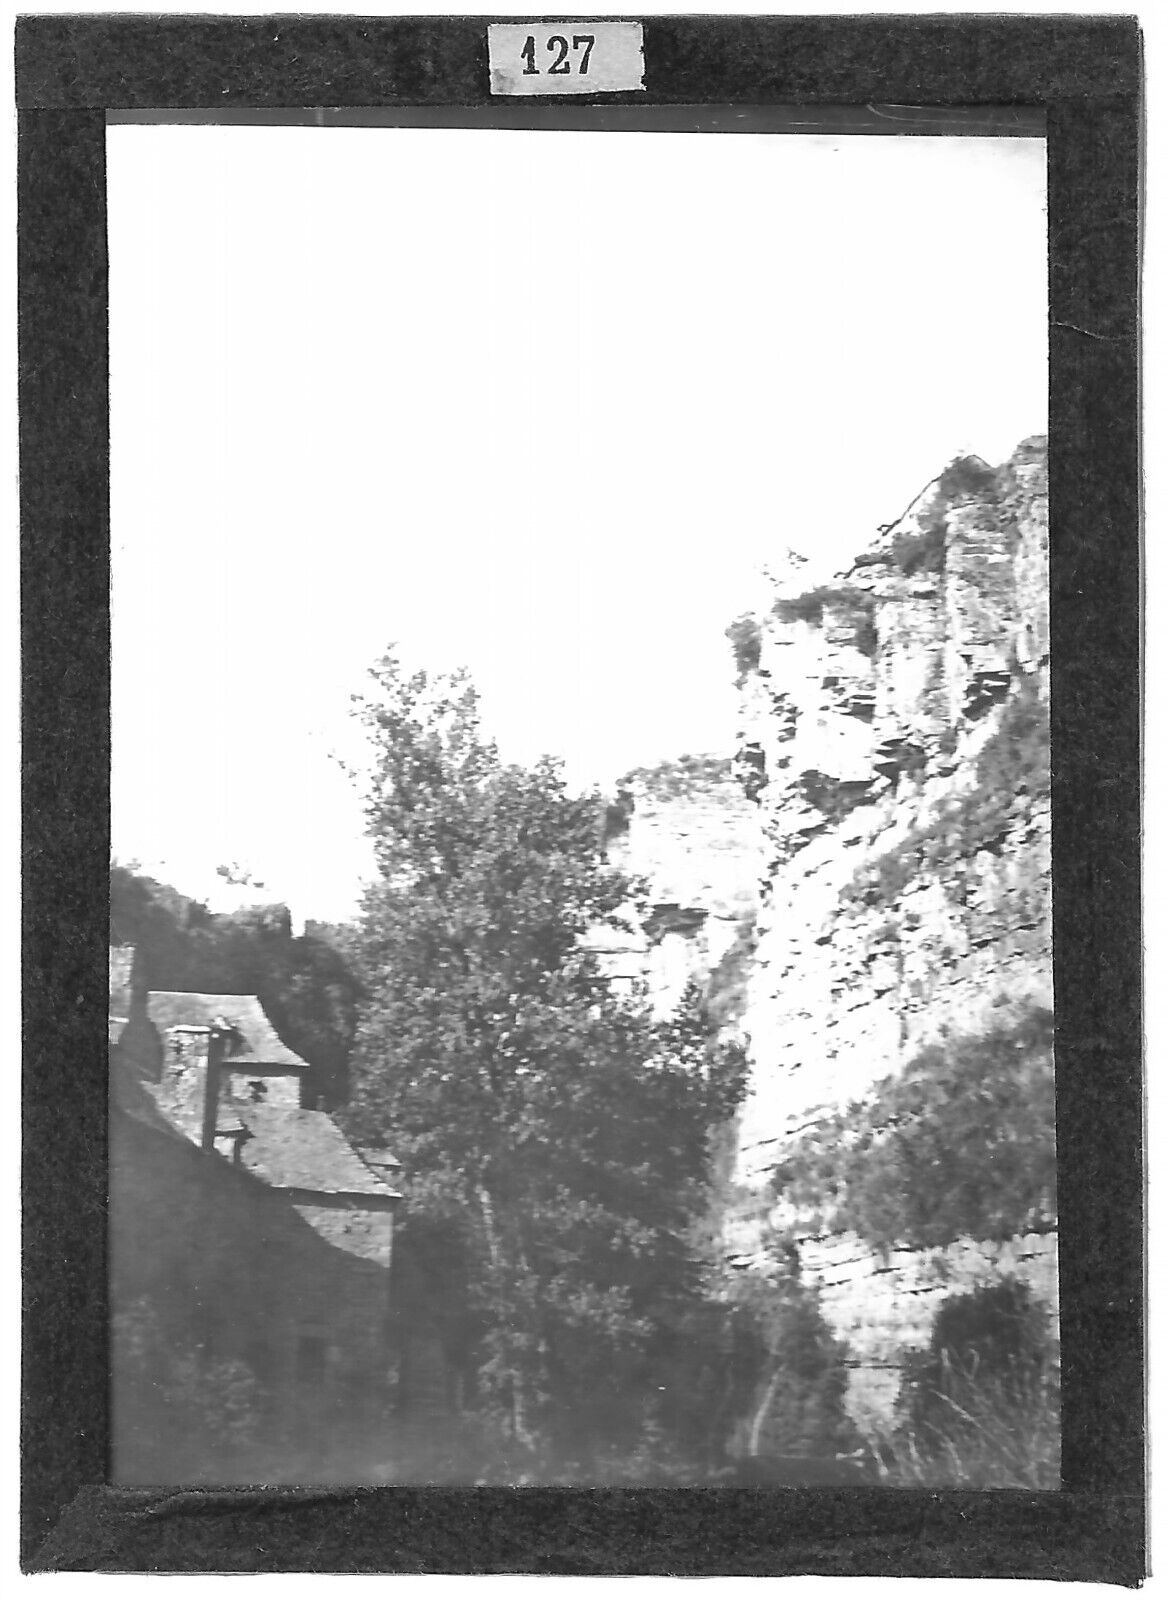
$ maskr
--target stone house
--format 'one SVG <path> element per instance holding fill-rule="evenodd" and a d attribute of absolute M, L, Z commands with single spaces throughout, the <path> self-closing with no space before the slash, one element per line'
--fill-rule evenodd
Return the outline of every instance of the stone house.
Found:
<path fill-rule="evenodd" d="M 391 1391 L 390 1286 L 397 1163 L 386 1150 L 355 1149 L 329 1114 L 301 1105 L 308 1065 L 279 1039 L 256 996 L 145 991 L 136 981 L 133 951 L 111 950 L 110 1287 L 113 1328 L 114 1479 L 134 1482 L 190 1480 L 293 1482 L 367 1480 L 375 1463 Z"/>

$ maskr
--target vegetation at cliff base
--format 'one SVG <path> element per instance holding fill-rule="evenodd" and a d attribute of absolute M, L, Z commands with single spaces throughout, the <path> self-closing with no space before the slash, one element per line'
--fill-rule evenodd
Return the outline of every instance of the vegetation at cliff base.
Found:
<path fill-rule="evenodd" d="M 1050 1315 L 1021 1280 L 1009 1276 L 947 1299 L 936 1312 L 927 1349 L 910 1354 L 902 1373 L 897 1421 L 881 1452 L 887 1479 L 902 1486 L 1049 1490 L 1060 1486 L 1060 1363 L 1058 1342 Z"/>
<path fill-rule="evenodd" d="M 844 1405 L 847 1383 L 847 1347 L 833 1335 L 821 1309 L 818 1290 L 803 1281 L 794 1247 L 773 1258 L 769 1270 L 737 1273 L 725 1296 L 729 1312 L 745 1322 L 756 1347 L 749 1398 L 736 1425 L 735 1454 L 756 1464 L 756 1476 L 803 1481 L 851 1476 L 840 1460 L 857 1457 L 863 1442 Z"/>

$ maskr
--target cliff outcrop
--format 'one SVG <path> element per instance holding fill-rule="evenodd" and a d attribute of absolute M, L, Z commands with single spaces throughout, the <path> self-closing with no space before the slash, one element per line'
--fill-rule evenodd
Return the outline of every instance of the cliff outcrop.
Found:
<path fill-rule="evenodd" d="M 627 773 L 609 810 L 609 862 L 645 884 L 647 911 L 639 931 L 626 937 L 607 932 L 592 939 L 611 978 L 646 981 L 654 1007 L 663 1015 L 673 1011 L 691 978 L 706 986 L 715 1016 L 729 1034 L 736 1033 L 743 1013 L 754 922 L 760 900 L 760 868 L 764 855 L 764 833 L 760 811 L 743 792 L 730 757 L 692 756 Z"/>

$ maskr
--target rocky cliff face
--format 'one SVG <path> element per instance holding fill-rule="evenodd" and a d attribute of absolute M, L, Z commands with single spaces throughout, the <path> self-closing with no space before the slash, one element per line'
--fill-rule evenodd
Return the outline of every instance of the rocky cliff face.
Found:
<path fill-rule="evenodd" d="M 627 939 L 606 934 L 595 941 L 611 977 L 646 981 L 655 1009 L 663 1015 L 675 1008 L 689 979 L 696 978 L 710 988 L 716 1014 L 729 1033 L 735 1032 L 742 1016 L 753 922 L 760 902 L 760 868 L 765 855 L 761 812 L 742 791 L 729 758 L 689 756 L 626 775 L 611 811 L 609 858 L 614 866 L 645 881 L 648 909 L 642 932 Z"/>
<path fill-rule="evenodd" d="M 767 1172 L 786 1137 L 824 1110 L 858 1097 L 928 1042 L 1003 1026 L 1013 1017 L 1052 1003 L 1049 865 L 1047 512 L 1044 445 L 1030 440 L 997 472 L 971 460 L 953 464 L 835 580 L 808 590 L 796 568 L 782 575 L 770 616 L 758 620 L 757 665 L 744 676 L 740 771 L 762 814 L 768 857 L 746 1022 L 757 1067 L 741 1133 L 741 1176 L 751 1182 Z"/>
<path fill-rule="evenodd" d="M 819 1285 L 825 1315 L 852 1350 L 851 1411 L 863 1423 L 887 1416 L 905 1349 L 926 1344 L 933 1312 L 944 1295 L 1012 1272 L 1051 1307 L 1057 1306 L 1053 1182 L 1022 1198 L 1014 1226 L 973 1204 L 968 1238 L 952 1227 L 918 1228 L 913 1248 L 863 1230 L 846 1206 L 857 1168 L 842 1177 L 828 1140 L 844 1145 L 866 1116 L 867 1137 L 880 1144 L 880 1096 L 898 1075 L 921 1082 L 919 1106 L 928 1106 L 928 1072 L 949 1073 L 942 1094 L 974 1103 L 981 1091 L 976 1041 L 992 1040 L 1007 1062 L 991 1088 L 1007 1108 L 1010 1042 L 1027 1035 L 1026 1083 L 1047 1081 L 1049 1116 L 1031 1115 L 1025 1159 L 1043 1146 L 1052 1173 L 1052 1064 L 1047 1043 L 1033 1047 L 1033 1022 L 1052 1009 L 1049 852 L 1047 499 L 1045 441 L 1031 439 L 998 469 L 973 458 L 954 461 L 899 518 L 862 544 L 848 569 L 817 582 L 797 556 L 775 578 L 771 608 L 732 625 L 741 694 L 740 743 L 733 770 L 752 817 L 711 772 L 692 796 L 663 793 L 641 779 L 631 786 L 621 865 L 651 876 L 654 899 L 674 918 L 648 957 L 649 981 L 668 998 L 687 974 L 713 972 L 734 951 L 738 977 L 727 987 L 726 1019 L 748 1038 L 754 1073 L 739 1125 L 737 1206 L 726 1247 L 742 1268 L 764 1270 L 776 1236 L 796 1247 L 804 1278 Z M 789 1182 L 817 1128 L 833 1129 L 811 1163 L 819 1185 Z M 998 1178 L 986 1156 L 982 1186 L 991 1194 Z"/>
<path fill-rule="evenodd" d="M 1053 1194 L 1028 1196 L 1024 1223 L 1012 1237 L 948 1239 L 929 1249 L 876 1248 L 859 1233 L 838 1230 L 788 1177 L 787 1160 L 825 1120 L 845 1128 L 877 1089 L 920 1060 L 943 1061 L 965 1041 L 1014 1039 L 1052 1006 L 1049 851 L 1047 490 L 1044 440 L 1029 440 L 998 470 L 972 459 L 955 462 L 837 576 L 813 586 L 795 559 L 778 578 L 772 611 L 744 631 L 739 775 L 760 808 L 768 854 L 743 1023 L 751 1041 L 754 1077 L 740 1126 L 738 1178 L 753 1201 L 741 1205 L 730 1244 L 746 1265 L 764 1258 L 768 1228 L 796 1239 L 804 1274 L 820 1286 L 825 1314 L 852 1350 L 851 1410 L 862 1422 L 877 1420 L 893 1401 L 903 1351 L 925 1343 L 938 1299 L 1010 1271 L 1051 1307 L 1057 1306 Z M 839 1175 L 828 1154 L 819 1158 L 824 1189 L 837 1195 Z M 956 1092 L 975 1098 L 979 1087 L 955 1076 Z"/>

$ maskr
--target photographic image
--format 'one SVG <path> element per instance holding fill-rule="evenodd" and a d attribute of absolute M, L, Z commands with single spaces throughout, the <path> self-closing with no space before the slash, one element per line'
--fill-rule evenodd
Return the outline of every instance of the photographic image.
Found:
<path fill-rule="evenodd" d="M 653 124 L 545 126 L 492 114 L 330 126 L 126 120 L 107 128 L 110 284 L 112 835 L 110 938 L 110 1233 L 112 1480 L 120 1485 L 800 1485 L 1052 1489 L 1061 1481 L 1050 851 L 1046 148 L 1039 119 L 990 128 L 762 131 L 731 117 L 700 132 Z"/>

